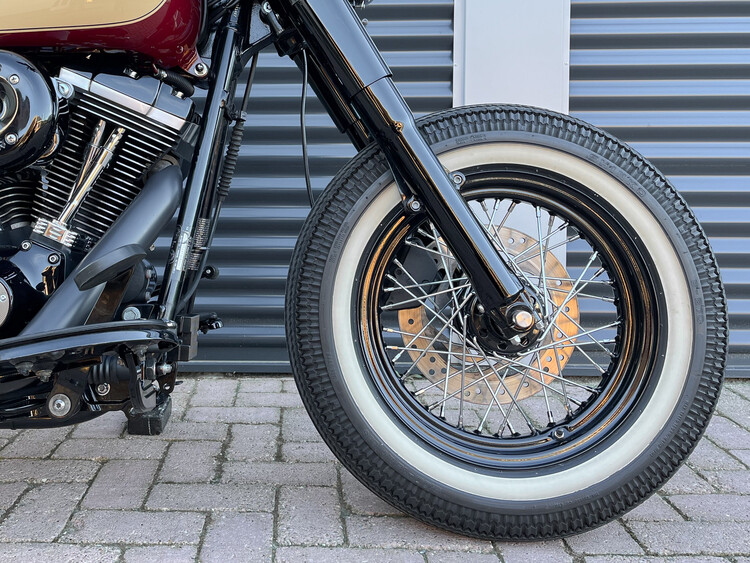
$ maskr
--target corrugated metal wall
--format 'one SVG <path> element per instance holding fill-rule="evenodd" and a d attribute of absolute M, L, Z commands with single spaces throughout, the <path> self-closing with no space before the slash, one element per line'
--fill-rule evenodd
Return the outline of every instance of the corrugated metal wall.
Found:
<path fill-rule="evenodd" d="M 730 301 L 730 376 L 750 376 L 750 1 L 692 0 L 655 0 L 640 2 L 617 0 L 573 0 L 571 32 L 571 114 L 603 127 L 629 143 L 662 169 L 691 204 L 711 239 L 721 267 Z"/>
<path fill-rule="evenodd" d="M 283 298 L 289 260 L 299 231 L 308 211 L 307 195 L 304 185 L 299 128 L 300 71 L 289 60 L 269 51 L 261 56 L 241 158 L 231 192 L 225 204 L 209 259 L 221 272 L 219 280 L 202 282 L 196 302 L 196 310 L 218 312 L 226 328 L 200 337 L 199 358 L 180 367 L 185 371 L 289 372 L 288 357 L 285 349 Z M 448 108 L 452 105 L 453 0 L 378 0 L 359 14 L 368 20 L 368 30 L 394 72 L 395 78 L 411 107 L 418 115 Z M 308 104 L 308 132 L 314 188 L 321 191 L 337 171 L 355 153 L 347 138 L 340 135 L 312 94 Z M 168 248 L 168 236 L 159 241 L 162 249 Z"/>
<path fill-rule="evenodd" d="M 619 0 L 572 0 L 571 113 L 606 129 L 633 145 L 663 170 L 686 197 L 708 232 L 722 268 L 730 301 L 731 323 L 730 375 L 750 376 L 750 0 L 653 0 L 638 2 Z M 300 80 L 297 68 L 270 51 L 262 57 L 240 166 L 209 259 L 222 270 L 220 280 L 202 284 L 197 302 L 199 310 L 217 311 L 227 323 L 223 330 L 201 337 L 200 359 L 182 367 L 194 371 L 288 372 L 283 325 L 283 295 L 288 261 L 307 208 L 301 165 L 298 122 Z M 415 112 L 422 114 L 451 106 L 453 0 L 379 0 L 361 14 L 369 20 L 369 31 L 382 51 Z M 353 153 L 347 139 L 339 135 L 315 100 L 311 100 L 308 119 L 315 189 L 320 191 Z"/>

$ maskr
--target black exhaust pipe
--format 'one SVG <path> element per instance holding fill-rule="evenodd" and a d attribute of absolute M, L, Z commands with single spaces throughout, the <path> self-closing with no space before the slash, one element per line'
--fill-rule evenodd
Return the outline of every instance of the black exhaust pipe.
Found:
<path fill-rule="evenodd" d="M 160 231 L 173 216 L 181 200 L 183 179 L 179 166 L 172 165 L 156 173 L 148 179 L 144 188 L 70 275 L 65 280 L 20 334 L 24 336 L 83 325 L 95 306 L 104 288 L 104 284 L 143 257 L 146 251 L 155 241 Z"/>

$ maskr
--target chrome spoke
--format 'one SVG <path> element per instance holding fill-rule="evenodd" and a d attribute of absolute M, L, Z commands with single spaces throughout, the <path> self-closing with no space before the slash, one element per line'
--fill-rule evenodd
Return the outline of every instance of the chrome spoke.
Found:
<path fill-rule="evenodd" d="M 542 242 L 541 209 L 537 206 L 535 206 L 535 210 L 537 223 L 538 239 L 540 266 L 540 283 L 538 288 L 542 295 L 544 306 L 543 312 L 545 316 L 550 313 L 549 298 L 547 288 L 546 263 L 547 251 L 547 245 Z"/>
<path fill-rule="evenodd" d="M 450 288 L 430 293 L 429 294 L 425 293 L 425 295 L 421 297 L 386 305 L 381 308 L 384 310 L 391 310 L 395 308 L 409 303 L 413 303 L 415 300 L 420 302 L 420 303 L 424 304 L 424 299 L 429 299 L 437 296 L 442 295 L 449 293 L 454 293 L 459 290 L 464 289 L 471 287 L 470 283 L 453 288 Z"/>

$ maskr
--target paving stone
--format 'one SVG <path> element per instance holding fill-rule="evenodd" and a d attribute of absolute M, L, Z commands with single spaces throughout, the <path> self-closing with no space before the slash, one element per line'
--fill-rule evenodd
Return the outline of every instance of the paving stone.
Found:
<path fill-rule="evenodd" d="M 282 444 L 282 461 L 307 463 L 312 462 L 327 462 L 334 461 L 335 457 L 326 444 L 322 442 L 290 442 Z"/>
<path fill-rule="evenodd" d="M 221 451 L 221 443 L 208 441 L 184 441 L 171 444 L 160 473 L 159 480 L 163 482 L 186 483 L 203 483 L 211 481 L 215 476 L 218 464 L 216 459 Z"/>
<path fill-rule="evenodd" d="M 719 446 L 725 449 L 750 449 L 750 431 L 746 430 L 735 423 L 721 416 L 713 416 L 706 430 L 706 435 Z"/>
<path fill-rule="evenodd" d="M 0 450 L 7 445 L 10 441 L 11 440 L 0 438 Z"/>
<path fill-rule="evenodd" d="M 315 463 L 295 464 L 272 462 L 225 462 L 223 468 L 222 482 L 228 482 L 253 483 L 251 482 L 297 486 L 327 486 L 334 487 L 338 484 L 334 463 Z"/>
<path fill-rule="evenodd" d="M 474 553 L 469 556 L 463 552 L 435 552 L 426 554 L 428 563 L 465 563 L 470 559 L 471 563 L 498 563 L 500 560 L 496 554 L 485 553 L 483 554 Z M 524 561 L 528 562 L 530 559 L 526 558 Z M 538 559 L 532 559 L 536 563 Z M 564 559 L 556 561 L 565 561 Z"/>
<path fill-rule="evenodd" d="M 86 510 L 76 513 L 71 519 L 70 523 L 63 536 L 63 541 L 74 543 L 99 543 L 146 544 L 197 544 L 203 530 L 205 515 L 191 512 L 146 512 L 124 511 Z"/>
<path fill-rule="evenodd" d="M 642 549 L 619 522 L 612 522 L 601 527 L 566 539 L 567 544 L 574 552 L 582 554 L 643 554 Z"/>
<path fill-rule="evenodd" d="M 124 555 L 124 563 L 153 563 L 158 561 L 160 563 L 194 563 L 197 555 L 197 547 L 193 546 L 151 546 L 147 547 L 135 547 L 127 549 Z"/>
<path fill-rule="evenodd" d="M 282 378 L 282 388 L 284 392 L 298 393 L 298 391 L 295 380 L 292 378 Z"/>
<path fill-rule="evenodd" d="M 188 422 L 170 419 L 165 431 L 162 434 L 154 436 L 125 436 L 126 440 L 184 441 L 198 440 L 207 441 L 216 441 L 220 442 L 225 440 L 227 436 L 229 425 L 225 423 L 209 422 Z"/>
<path fill-rule="evenodd" d="M 585 558 L 586 563 L 727 563 L 727 559 L 703 555 L 699 556 L 679 557 L 681 556 L 671 557 L 637 556 L 622 556 L 613 555 L 609 556 L 590 556 Z"/>
<path fill-rule="evenodd" d="M 241 379 L 239 383 L 239 393 L 278 393 L 282 392 L 284 379 L 279 377 L 254 377 L 250 376 Z"/>
<path fill-rule="evenodd" d="M 706 479 L 720 491 L 723 492 L 743 494 L 750 494 L 750 472 L 746 470 L 744 471 L 720 471 L 704 472 Z"/>
<path fill-rule="evenodd" d="M 86 482 L 92 479 L 99 468 L 99 464 L 92 461 L 52 460 L 0 460 L 0 482 L 24 481 L 40 483 L 47 482 Z"/>
<path fill-rule="evenodd" d="M 731 389 L 731 391 L 738 394 L 746 399 L 750 400 L 750 381 L 746 380 L 734 379 L 732 380 L 725 380 L 724 387 L 725 388 Z"/>
<path fill-rule="evenodd" d="M 125 414 L 121 411 L 107 413 L 93 420 L 77 425 L 70 436 L 73 438 L 116 438 L 122 435 L 127 425 L 127 419 Z"/>
<path fill-rule="evenodd" d="M 670 497 L 670 501 L 692 520 L 730 521 L 750 521 L 750 496 L 716 494 L 711 496 L 699 495 L 677 495 Z"/>
<path fill-rule="evenodd" d="M 340 471 L 344 501 L 350 511 L 355 514 L 379 516 L 380 515 L 401 515 L 403 513 L 378 497 L 363 485 L 347 471 L 343 467 Z"/>
<path fill-rule="evenodd" d="M 0 517 L 4 511 L 11 507 L 26 489 L 28 484 L 21 482 L 15 483 L 0 484 Z"/>
<path fill-rule="evenodd" d="M 531 543 L 523 543 L 515 542 L 511 543 L 499 542 L 496 545 L 503 557 L 504 563 L 525 563 L 532 561 L 535 563 L 560 563 L 572 561 L 572 558 L 566 551 L 562 540 L 556 540 Z M 432 563 L 433 559 L 427 558 Z"/>
<path fill-rule="evenodd" d="M 83 508 L 98 509 L 132 509 L 139 508 L 143 503 L 149 488 L 153 482 L 158 465 L 157 460 L 113 460 L 105 463 L 90 487 L 81 505 Z"/>
<path fill-rule="evenodd" d="M 223 563 L 227 561 L 239 561 L 243 563 L 261 562 L 266 563 L 272 559 L 271 549 L 273 536 L 273 518 L 271 514 L 249 513 L 245 514 L 223 514 L 215 515 L 210 522 L 200 555 L 201 563 Z"/>
<path fill-rule="evenodd" d="M 48 456 L 65 438 L 72 430 L 68 427 L 58 428 L 27 430 L 21 434 L 11 443 L 0 450 L 0 458 L 42 458 Z"/>
<path fill-rule="evenodd" d="M 250 424 L 257 424 L 278 423 L 280 418 L 280 409 L 275 407 L 190 407 L 185 414 L 185 419 L 190 421 L 199 422 L 216 422 Z"/>
<path fill-rule="evenodd" d="M 688 467 L 683 465 L 662 487 L 661 492 L 668 495 L 673 494 L 690 494 L 711 493 L 715 491 L 708 482 L 703 479 L 694 471 Z"/>
<path fill-rule="evenodd" d="M 272 461 L 276 454 L 280 429 L 279 425 L 263 424 L 261 425 L 233 425 L 231 432 L 231 438 L 229 447 L 227 451 L 227 460 L 260 461 Z"/>
<path fill-rule="evenodd" d="M 120 554 L 119 548 L 98 546 L 84 546 L 65 544 L 19 543 L 3 545 L 0 554 L 0 563 L 6 563 L 54 561 L 56 563 L 113 563 L 119 560 Z"/>
<path fill-rule="evenodd" d="M 380 517 L 353 516 L 346 517 L 346 526 L 350 546 L 361 547 L 404 548 L 431 550 L 439 550 L 475 552 L 493 552 L 493 545 L 489 542 L 468 538 L 440 530 L 409 518 L 392 517 L 388 516 Z"/>
<path fill-rule="evenodd" d="M 1 428 L 3 429 L 0 429 L 0 438 L 5 439 L 11 439 L 13 438 L 22 432 L 22 430 L 13 430 L 5 428 Z"/>
<path fill-rule="evenodd" d="M 52 541 L 60 534 L 78 502 L 86 491 L 86 486 L 82 484 L 50 484 L 36 487 L 24 495 L 0 526 L 0 541 L 14 542 L 19 541 Z"/>
<path fill-rule="evenodd" d="M 424 556 L 416 550 L 397 550 L 345 548 L 307 547 L 279 547 L 276 551 L 276 563 L 342 563 L 346 562 L 357 563 L 424 563 Z M 473 554 L 470 559 L 463 553 L 465 563 L 484 563 L 479 559 L 474 559 L 478 554 Z"/>
<path fill-rule="evenodd" d="M 631 520 L 642 521 L 679 521 L 683 520 L 682 516 L 677 512 L 664 500 L 655 494 L 653 495 L 640 505 L 623 516 L 623 519 L 627 521 Z"/>
<path fill-rule="evenodd" d="M 272 486 L 239 484 L 156 484 L 153 489 L 146 504 L 147 509 L 164 510 L 222 511 L 227 510 L 254 511 L 273 511 L 275 491 Z"/>
<path fill-rule="evenodd" d="M 223 379 L 204 379 L 198 380 L 195 392 L 191 397 L 190 404 L 192 406 L 227 407 L 233 406 L 238 384 L 236 380 L 225 378 Z"/>
<path fill-rule="evenodd" d="M 250 393 L 241 393 L 237 395 L 236 406 L 274 406 L 279 407 L 300 408 L 304 406 L 298 394 L 288 393 L 270 393 L 252 392 Z"/>
<path fill-rule="evenodd" d="M 750 467 L 750 450 L 730 450 L 730 453 L 739 459 L 745 466 Z"/>
<path fill-rule="evenodd" d="M 277 541 L 283 545 L 303 545 L 334 546 L 343 544 L 344 538 L 340 517 L 341 513 L 337 490 L 332 488 L 316 487 L 282 487 L 280 491 L 278 532 Z"/>
<path fill-rule="evenodd" d="M 307 413 L 304 409 L 285 409 L 283 418 L 282 429 L 282 436 L 285 442 L 306 442 L 311 441 L 316 442 L 323 441 L 315 428 Z"/>
<path fill-rule="evenodd" d="M 704 522 L 667 522 L 649 523 L 633 522 L 628 525 L 650 552 L 662 555 L 679 554 L 702 554 L 706 555 L 750 553 L 750 523 Z"/>
<path fill-rule="evenodd" d="M 746 429 L 750 429 L 750 400 L 730 390 L 725 389 L 721 393 L 717 409 L 720 414 L 733 421 Z"/>
<path fill-rule="evenodd" d="M 709 441 L 705 439 L 699 442 L 697 446 L 688 459 L 688 464 L 693 467 L 699 470 L 729 470 L 744 469 L 743 465 L 726 452 Z"/>
<path fill-rule="evenodd" d="M 89 459 L 93 460 L 108 459 L 161 459 L 168 444 L 162 442 L 150 440 L 139 440 L 111 439 L 99 438 L 97 439 L 69 439 L 59 446 L 53 455 L 53 459 Z"/>
<path fill-rule="evenodd" d="M 177 380 L 174 390 L 172 395 L 182 396 L 186 396 L 192 394 L 195 390 L 198 382 L 198 378 L 191 376 L 187 376 Z"/>
<path fill-rule="evenodd" d="M 172 410 L 168 426 L 177 422 L 181 422 L 184 418 L 189 406 L 190 395 L 177 395 L 173 392 L 171 395 L 172 403 Z"/>

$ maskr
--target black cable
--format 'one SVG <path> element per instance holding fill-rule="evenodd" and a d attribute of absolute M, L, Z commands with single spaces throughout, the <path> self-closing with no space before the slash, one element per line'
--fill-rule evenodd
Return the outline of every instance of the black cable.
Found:
<path fill-rule="evenodd" d="M 301 101 L 300 122 L 302 137 L 302 150 L 305 178 L 309 201 L 311 208 L 314 204 L 314 197 L 312 188 L 308 152 L 308 145 L 306 127 L 306 109 L 308 81 L 308 60 L 306 51 L 302 50 L 303 64 L 303 80 Z"/>

